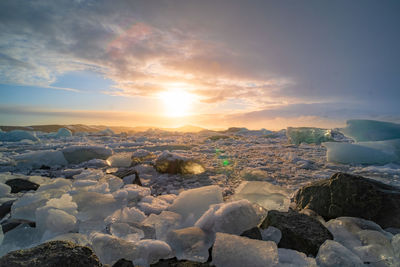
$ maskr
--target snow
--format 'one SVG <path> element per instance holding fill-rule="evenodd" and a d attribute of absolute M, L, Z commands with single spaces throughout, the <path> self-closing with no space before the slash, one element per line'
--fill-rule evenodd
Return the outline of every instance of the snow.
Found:
<path fill-rule="evenodd" d="M 193 226 L 194 224 L 207 209 L 213 204 L 223 203 L 222 193 L 221 189 L 217 186 L 205 186 L 207 187 L 202 187 L 188 190 L 181 192 L 168 209 L 170 211 L 175 212 L 181 215 L 185 220 L 185 224 L 188 226 Z"/>
<path fill-rule="evenodd" d="M 30 131 L 18 130 L 12 130 L 14 131 L 4 132 L 0 132 L 0 141 L 5 142 L 16 142 L 24 140 L 30 140 L 35 142 L 39 142 L 40 141 L 38 137 L 36 136 L 35 132 Z"/>
<path fill-rule="evenodd" d="M 224 203 L 212 205 L 194 225 L 206 231 L 220 232 L 234 234 L 239 235 L 245 231 L 250 229 L 254 227 L 259 223 L 260 219 L 257 214 L 252 205 L 248 200 L 240 200 L 232 202 Z"/>
<path fill-rule="evenodd" d="M 393 123 L 380 121 L 370 120 L 348 120 L 346 124 L 347 124 L 345 128 L 341 129 L 341 132 L 358 142 L 367 141 L 377 141 L 393 139 L 400 139 L 400 124 Z"/>
<path fill-rule="evenodd" d="M 232 200 L 245 199 L 249 200 L 250 202 L 255 203 L 261 206 L 267 210 L 272 210 L 287 211 L 289 207 L 290 201 L 290 191 L 281 187 L 267 182 L 257 181 L 245 181 L 240 184 L 236 189 L 236 193 L 232 196 Z"/>
<path fill-rule="evenodd" d="M 296 128 L 292 127 L 288 127 L 286 130 L 286 134 L 288 139 L 290 143 L 297 145 L 301 144 L 302 143 L 313 144 L 311 143 L 319 144 L 323 142 L 332 141 L 333 141 L 332 132 L 331 130 L 317 128 L 307 127 L 300 127 Z"/>
<path fill-rule="evenodd" d="M 166 242 L 167 242 L 175 253 L 178 260 L 189 260 L 199 262 L 206 262 L 209 256 L 208 249 L 212 246 L 213 242 L 213 238 L 201 229 L 197 227 L 191 227 L 177 230 L 173 230 L 168 234 Z"/>
<path fill-rule="evenodd" d="M 276 266 L 278 265 L 278 250 L 276 244 L 270 241 L 263 241 L 222 233 L 217 233 L 212 252 L 212 264 L 213 264 L 219 267 L 234 267 L 251 266 L 255 267 Z"/>

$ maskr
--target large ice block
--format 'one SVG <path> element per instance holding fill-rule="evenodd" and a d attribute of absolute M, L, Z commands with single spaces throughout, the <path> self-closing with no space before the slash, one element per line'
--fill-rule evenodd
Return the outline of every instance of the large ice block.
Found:
<path fill-rule="evenodd" d="M 55 135 L 56 138 L 63 138 L 70 137 L 72 136 L 72 132 L 69 129 L 65 128 L 60 128 L 56 134 Z"/>
<path fill-rule="evenodd" d="M 256 227 L 260 219 L 257 214 L 252 205 L 248 200 L 243 199 L 237 201 L 231 202 L 212 205 L 200 218 L 196 223 L 195 226 L 199 227 L 204 230 L 208 231 L 228 233 L 233 234 L 239 235 L 245 231 L 254 227 Z"/>
<path fill-rule="evenodd" d="M 262 241 L 239 236 L 222 233 L 217 233 L 215 242 L 213 247 L 212 254 L 213 264 L 219 267 L 235 267 L 250 266 L 254 267 L 277 266 L 278 264 L 278 252 L 277 245 L 271 241 Z"/>
<path fill-rule="evenodd" d="M 348 120 L 345 128 L 341 129 L 341 132 L 347 136 L 353 138 L 356 142 L 369 141 L 376 141 L 394 139 L 400 139 L 400 124 L 393 123 L 373 120 Z"/>
<path fill-rule="evenodd" d="M 245 181 L 240 184 L 235 191 L 235 194 L 230 199 L 235 200 L 246 199 L 261 206 L 267 210 L 272 210 L 287 211 L 289 207 L 290 201 L 290 191 L 284 188 L 267 182 L 257 181 Z"/>
<path fill-rule="evenodd" d="M 199 262 L 206 262 L 209 256 L 208 250 L 211 246 L 213 242 L 213 238 L 212 235 L 209 235 L 201 229 L 197 227 L 191 227 L 172 231 L 167 235 L 167 242 L 173 250 L 178 260 L 184 259 Z"/>
<path fill-rule="evenodd" d="M 393 139 L 395 140 L 380 141 L 366 142 L 362 142 L 354 144 L 348 143 L 329 142 L 322 144 L 328 149 L 327 154 L 327 160 L 331 162 L 347 164 L 375 164 L 382 165 L 390 163 L 400 163 L 400 139 Z"/>
<path fill-rule="evenodd" d="M 300 127 L 296 128 L 292 127 L 288 127 L 286 131 L 286 134 L 288 139 L 290 143 L 298 145 L 302 143 L 312 144 L 311 143 L 319 144 L 323 142 L 333 141 L 332 131 L 330 130 L 318 128 L 306 127 Z"/>
<path fill-rule="evenodd" d="M 192 226 L 212 204 L 217 204 L 223 202 L 222 193 L 220 187 L 216 186 L 207 186 L 203 187 L 187 190 L 180 193 L 178 197 L 174 200 L 173 204 L 167 209 L 181 215 L 186 221 L 186 226 Z"/>
<path fill-rule="evenodd" d="M 326 240 L 319 249 L 316 259 L 318 266 L 325 267 L 348 266 L 360 267 L 364 265 L 360 258 L 350 250 L 339 243 L 335 241 L 331 240 Z"/>

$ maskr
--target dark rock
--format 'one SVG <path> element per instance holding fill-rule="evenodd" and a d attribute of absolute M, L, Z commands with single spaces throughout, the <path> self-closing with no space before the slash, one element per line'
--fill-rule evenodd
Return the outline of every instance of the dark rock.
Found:
<path fill-rule="evenodd" d="M 163 259 L 159 260 L 159 262 L 149 265 L 152 267 L 209 267 L 214 266 L 207 262 L 205 263 L 195 262 L 187 260 L 177 260 L 177 258 L 173 258 L 169 259 Z"/>
<path fill-rule="evenodd" d="M 124 259 L 119 259 L 117 262 L 112 265 L 112 267 L 134 267 L 133 263 L 132 262 L 132 261 Z"/>
<path fill-rule="evenodd" d="M 89 267 L 102 266 L 97 257 L 90 248 L 77 245 L 71 242 L 65 241 L 51 241 L 29 249 L 13 251 L 0 258 L 0 267 L 18 267 L 22 266 L 39 267 L 72 267 L 70 266 L 79 267 Z"/>
<path fill-rule="evenodd" d="M 326 220 L 345 216 L 362 218 L 376 222 L 383 228 L 391 227 L 400 228 L 400 188 L 392 186 L 370 179 L 359 176 L 343 173 L 336 173 L 329 179 L 317 181 L 303 187 L 296 193 L 295 198 L 296 208 L 299 210 L 307 208 L 314 211 L 320 215 Z"/>
<path fill-rule="evenodd" d="M 157 159 L 155 163 L 155 167 L 157 171 L 161 173 L 176 174 L 198 174 L 202 173 L 206 170 L 200 163 L 193 159 L 188 158 L 173 154 L 164 152 L 164 153 L 160 155 Z"/>
<path fill-rule="evenodd" d="M 20 219 L 14 220 L 16 219 L 10 219 L 12 220 L 7 220 L 1 223 L 1 225 L 3 233 L 7 233 L 7 232 L 12 230 L 18 226 L 22 224 L 27 224 L 31 227 L 36 227 L 36 223 L 31 221 L 23 220 L 18 220 Z"/>
<path fill-rule="evenodd" d="M 23 191 L 28 191 L 32 190 L 36 191 L 39 187 L 39 185 L 35 183 L 31 182 L 27 180 L 16 178 L 17 179 L 13 179 L 6 181 L 5 185 L 6 184 L 11 187 L 11 193 L 17 193 Z"/>
<path fill-rule="evenodd" d="M 123 170 L 118 170 L 118 171 L 114 173 L 114 175 L 122 179 L 127 176 L 134 175 L 135 175 L 135 181 L 134 179 L 133 184 L 138 184 L 136 185 L 142 186 L 142 185 L 138 172 L 134 169 L 121 169 Z"/>
<path fill-rule="evenodd" d="M 12 204 L 13 204 L 15 200 L 10 200 L 5 202 L 0 205 L 0 219 L 4 218 L 9 212 L 10 214 Z"/>
<path fill-rule="evenodd" d="M 253 239 L 262 240 L 262 236 L 260 231 L 258 227 L 254 227 L 250 229 L 245 231 L 240 235 L 246 237 Z"/>
<path fill-rule="evenodd" d="M 268 215 L 259 228 L 265 229 L 271 226 L 278 228 L 282 232 L 282 237 L 277 247 L 292 249 L 306 253 L 308 255 L 316 256 L 319 248 L 327 239 L 333 239 L 333 237 L 329 230 L 323 226 L 320 222 L 309 216 L 290 210 L 287 212 L 281 212 L 273 210 L 268 212 Z"/>

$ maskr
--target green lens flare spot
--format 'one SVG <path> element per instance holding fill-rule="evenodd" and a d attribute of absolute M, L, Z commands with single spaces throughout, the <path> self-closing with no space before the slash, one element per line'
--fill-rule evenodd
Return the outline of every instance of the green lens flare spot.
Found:
<path fill-rule="evenodd" d="M 228 160 L 224 160 L 223 162 L 223 166 L 228 166 L 230 164 Z"/>
<path fill-rule="evenodd" d="M 215 153 L 220 153 L 220 149 L 215 149 Z"/>

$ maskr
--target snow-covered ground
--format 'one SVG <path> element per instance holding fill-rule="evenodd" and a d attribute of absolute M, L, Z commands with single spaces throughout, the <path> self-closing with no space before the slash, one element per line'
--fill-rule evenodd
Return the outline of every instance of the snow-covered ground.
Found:
<path fill-rule="evenodd" d="M 67 130 L 61 130 L 57 133 L 49 134 L 38 132 L 30 135 L 25 132 L 16 133 L 0 142 L 0 204 L 13 201 L 11 212 L 1 220 L 2 224 L 17 221 L 23 223 L 0 237 L 0 255 L 16 249 L 29 247 L 53 239 L 64 239 L 92 247 L 103 263 L 111 264 L 121 258 L 131 259 L 136 264 L 147 265 L 160 259 L 174 257 L 204 262 L 208 259 L 208 248 L 214 243 L 217 255 L 214 263 L 221 266 L 229 265 L 229 253 L 236 253 L 226 246 L 231 242 L 237 242 L 239 249 L 253 248 L 252 256 L 258 250 L 270 250 L 270 255 L 252 259 L 260 264 L 292 263 L 296 266 L 314 266 L 316 260 L 298 252 L 277 249 L 276 244 L 267 237 L 264 243 L 256 243 L 235 236 L 259 223 L 268 209 L 287 210 L 291 199 L 296 190 L 309 182 L 329 177 L 336 172 L 347 172 L 377 179 L 393 185 L 400 185 L 400 165 L 394 161 L 380 165 L 344 164 L 327 161 L 327 149 L 325 144 L 292 144 L 284 132 L 248 131 L 243 129 L 239 131 L 186 133 L 177 133 L 161 131 L 148 131 L 131 135 L 114 133 L 106 130 L 97 134 L 79 133 L 72 134 Z M 17 178 L 31 181 L 41 186 L 35 191 L 12 193 L 6 181 Z M 332 140 L 344 145 L 353 145 L 353 141 L 341 135 L 332 135 Z M 339 250 L 346 250 L 336 243 L 325 245 L 324 249 L 331 253 L 330 247 Z M 134 184 L 135 175 L 139 175 L 142 186 Z M 35 222 L 37 227 L 30 227 L 29 222 Z M 247 220 L 239 220 L 242 215 Z"/>

